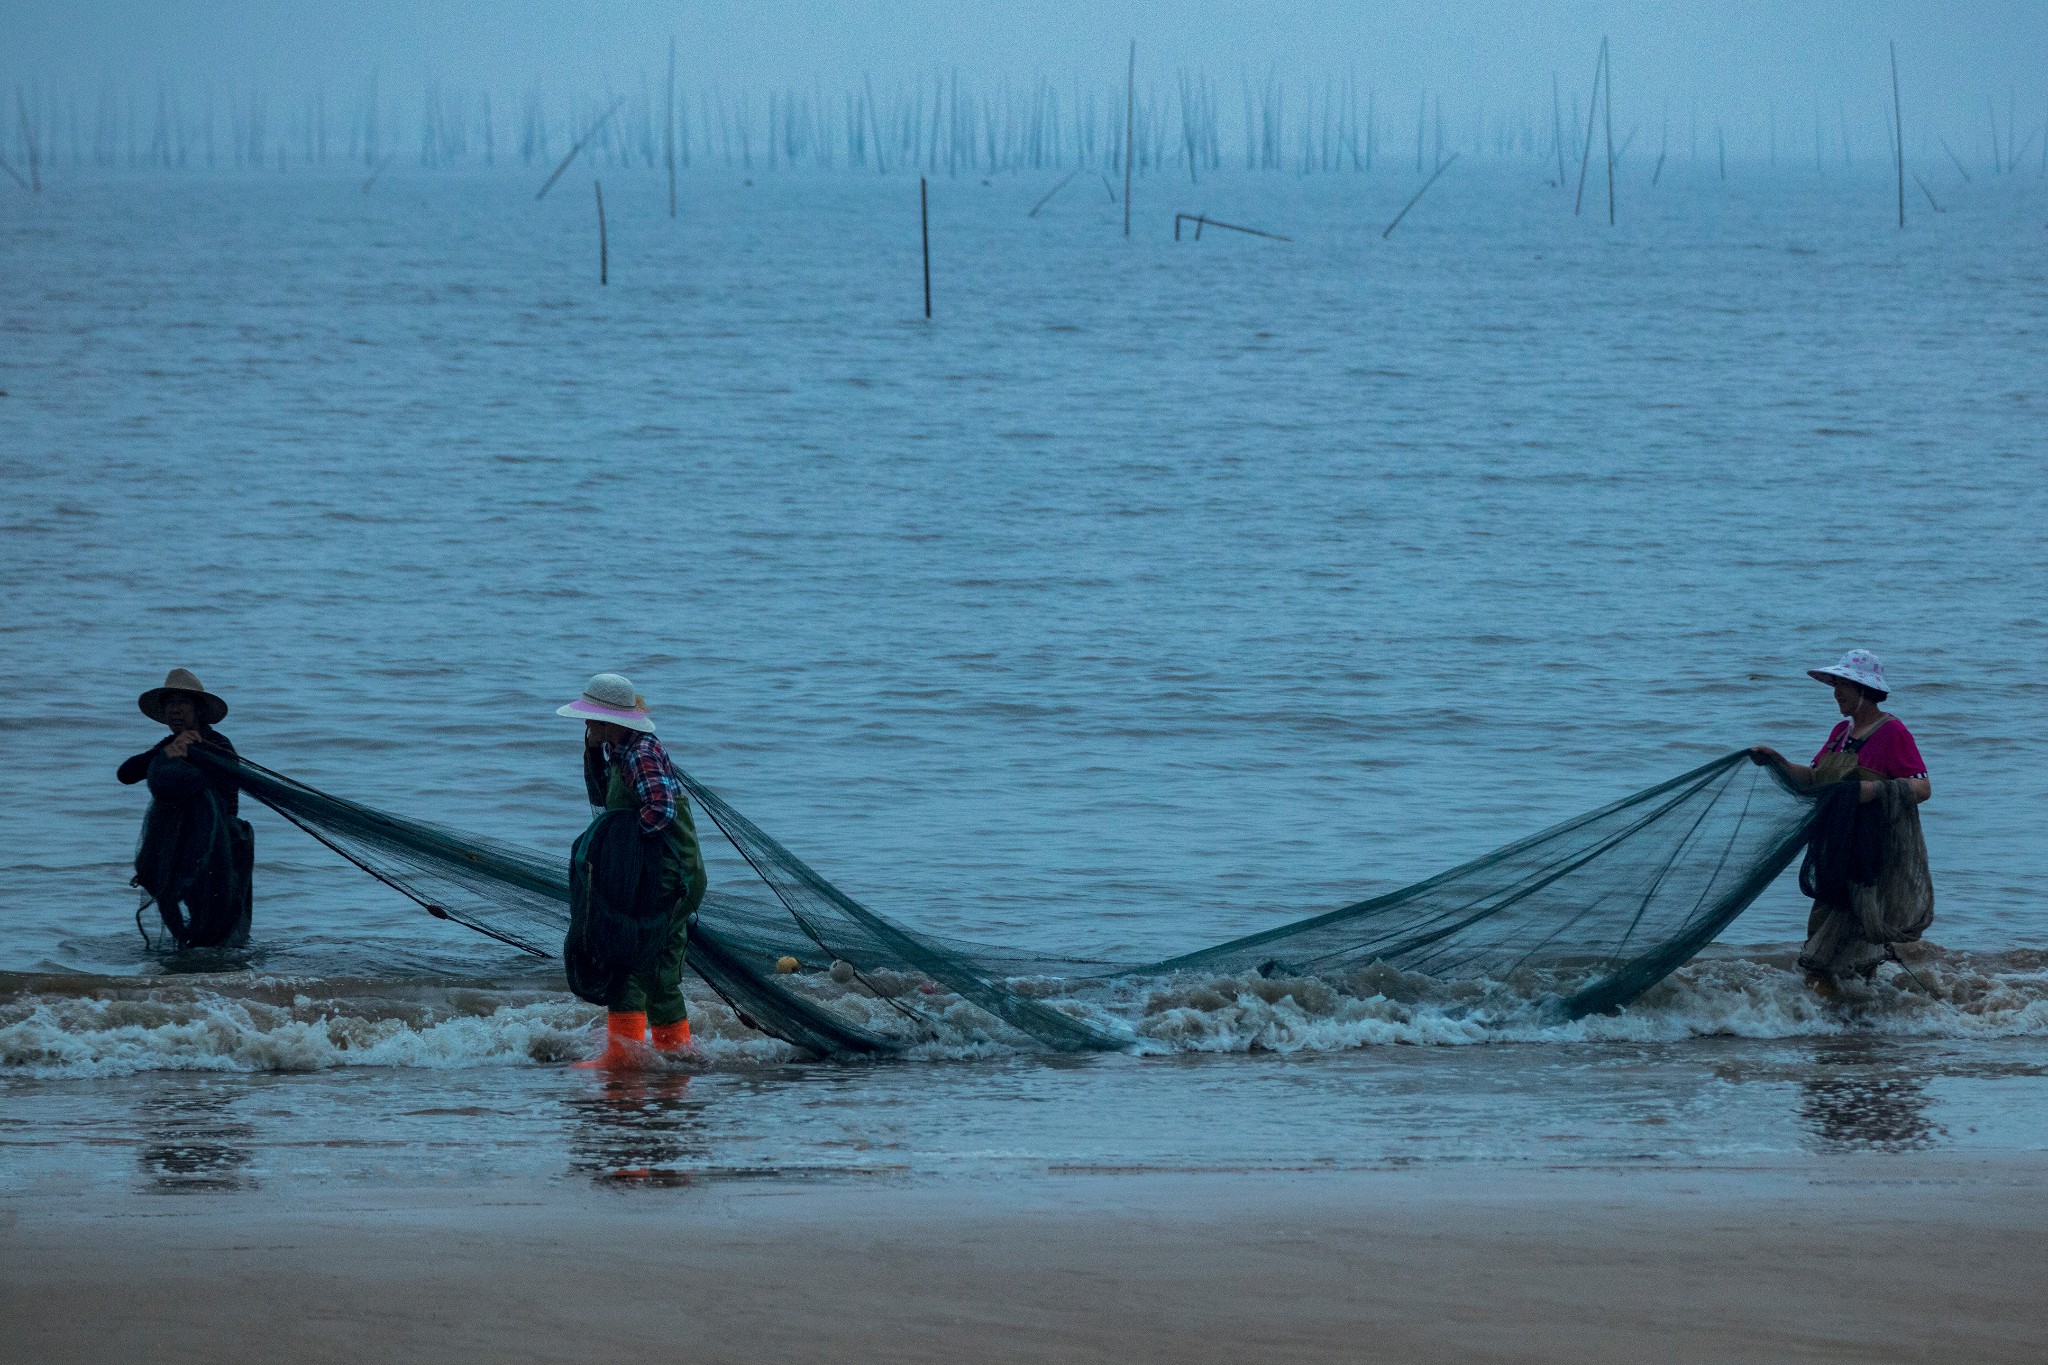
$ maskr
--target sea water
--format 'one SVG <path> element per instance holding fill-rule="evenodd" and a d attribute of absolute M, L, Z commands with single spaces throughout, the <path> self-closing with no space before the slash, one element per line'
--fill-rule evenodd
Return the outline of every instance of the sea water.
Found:
<path fill-rule="evenodd" d="M 1807 996 L 1791 966 L 1805 910 L 1785 878 L 1703 958 L 1622 1017 L 1551 1029 L 1234 980 L 1160 985 L 1113 1004 L 1143 1040 L 1134 1057 L 1059 1066 L 977 1034 L 902 1066 L 819 1072 L 702 1000 L 697 1091 L 742 1114 L 685 1167 L 833 1161 L 773 1118 L 886 1105 L 921 1152 L 967 1110 L 1057 1116 L 1016 1149 L 1057 1161 L 1323 1159 L 1376 1117 L 1405 1156 L 1525 1151 L 1537 1131 L 1625 1132 L 1632 1097 L 1701 1117 L 1671 1151 L 1824 1139 L 1804 1074 L 1838 1046 L 1926 1101 L 1893 1130 L 1958 1140 L 1985 1094 L 2032 1074 L 2048 1015 L 2043 909 L 2048 522 L 2040 376 L 2048 371 L 2047 186 L 2022 174 L 1952 186 L 1900 231 L 1890 182 L 1866 174 L 1625 168 L 1614 227 L 1526 163 L 1459 162 L 1387 238 L 1412 176 L 1140 177 L 1130 239 L 1101 179 L 1080 175 L 1032 218 L 1054 175 L 959 176 L 931 185 L 932 318 L 923 314 L 916 185 L 906 176 L 693 171 L 672 220 L 653 174 L 606 170 L 609 283 L 600 284 L 591 178 L 413 173 L 76 176 L 0 200 L 0 659 L 6 847 L 0 850 L 0 1074 L 19 1157 L 78 1131 L 130 1132 L 138 1104 L 277 1106 L 249 1144 L 442 1106 L 441 1090 L 526 1096 L 467 1119 L 553 1163 L 594 1017 L 547 971 L 420 911 L 259 808 L 256 942 L 232 956 L 168 955 L 137 931 L 129 862 L 144 798 L 112 769 L 159 736 L 132 699 L 182 665 L 233 704 L 223 728 L 248 756 L 341 796 L 541 848 L 565 848 L 584 820 L 577 726 L 551 714 L 600 668 L 633 676 L 675 757 L 829 877 L 907 924 L 1062 955 L 1155 959 L 1388 890 L 1752 742 L 1808 758 L 1836 716 L 1805 671 L 1856 645 L 1879 649 L 1934 777 L 1925 822 L 1938 893 L 1934 954 L 1849 1007 Z M 1291 1134 L 1159 1120 L 1265 1092 Z M 1210 229 L 1173 238 L 1176 210 L 1264 228 L 1286 243 Z M 1588 1085 L 1614 1099 L 1606 1118 L 1566 1121 L 1553 1107 Z M 1708 1088 L 1730 1067 L 1777 1099 L 1725 1106 Z M 1355 1108 L 1388 1084 L 1415 1086 L 1409 1107 Z M 743 886 L 746 867 L 714 847 L 713 879 Z"/>

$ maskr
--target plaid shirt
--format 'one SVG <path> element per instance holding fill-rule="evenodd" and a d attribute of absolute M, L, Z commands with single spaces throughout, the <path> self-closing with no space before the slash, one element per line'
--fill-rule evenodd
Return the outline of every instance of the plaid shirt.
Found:
<path fill-rule="evenodd" d="M 665 750 L 652 733 L 636 732 L 633 738 L 622 745 L 605 744 L 604 750 L 607 761 L 618 767 L 634 790 L 640 806 L 638 818 L 642 835 L 654 835 L 663 832 L 675 821 L 678 806 L 686 799 Z"/>

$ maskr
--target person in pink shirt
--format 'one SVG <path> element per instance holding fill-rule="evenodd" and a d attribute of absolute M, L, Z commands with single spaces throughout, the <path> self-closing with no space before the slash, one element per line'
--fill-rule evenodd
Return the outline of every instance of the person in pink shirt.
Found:
<path fill-rule="evenodd" d="M 1902 720 L 1880 708 L 1889 693 L 1881 659 L 1870 650 L 1852 649 L 1833 667 L 1807 670 L 1810 677 L 1831 685 L 1838 710 L 1844 718 L 1833 729 L 1810 764 L 1793 764 L 1772 747 L 1756 746 L 1749 751 L 1754 762 L 1774 765 L 1797 786 L 1813 786 L 1858 776 L 1862 781 L 1859 798 L 1866 803 L 1877 799 L 1881 780 L 1907 780 L 1915 804 L 1926 802 L 1932 794 L 1928 772 L 1915 741 Z"/>
<path fill-rule="evenodd" d="M 1807 670 L 1810 676 L 1831 686 L 1842 717 L 1809 764 L 1795 764 L 1767 745 L 1750 749 L 1752 762 L 1774 766 L 1792 784 L 1822 793 L 1808 853 L 1800 874 L 1802 889 L 1815 898 L 1799 963 L 1815 990 L 1833 997 L 1845 980 L 1868 979 L 1888 956 L 1896 961 L 1896 944 L 1916 942 L 1933 917 L 1933 890 L 1917 808 L 1931 797 L 1931 783 L 1924 760 L 1904 723 L 1880 707 L 1890 694 L 1881 659 L 1870 650 L 1852 649 L 1833 667 Z"/>

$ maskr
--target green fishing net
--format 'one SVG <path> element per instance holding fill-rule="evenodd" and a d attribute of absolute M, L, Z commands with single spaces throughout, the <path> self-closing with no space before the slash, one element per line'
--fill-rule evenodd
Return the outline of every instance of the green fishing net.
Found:
<path fill-rule="evenodd" d="M 256 764 L 204 754 L 200 760 L 232 771 L 241 789 L 331 849 L 437 915 L 538 958 L 559 959 L 569 919 L 570 892 L 567 854 L 543 855 L 500 840 L 393 815 L 318 790 Z M 794 1045 L 826 1055 L 890 1052 L 902 1043 L 876 1034 L 784 984 L 773 973 L 771 922 L 765 907 L 736 907 L 737 913 L 722 917 L 718 910 L 736 898 L 714 892 L 707 896 L 691 938 L 687 964 L 746 1019 Z M 724 941 L 722 918 L 741 933 L 738 946 Z"/>
<path fill-rule="evenodd" d="M 820 875 L 708 787 L 683 774 L 685 789 L 752 867 L 772 899 L 715 889 L 706 896 L 692 935 L 688 964 L 754 1026 L 805 1049 L 828 1055 L 892 1052 L 936 1036 L 935 1008 L 952 1008 L 947 993 L 1038 1045 L 1061 1050 L 1116 1049 L 1132 1040 L 1115 1018 L 1084 1006 L 1079 997 L 1119 979 L 1187 973 L 1315 976 L 1360 991 L 1388 971 L 1437 982 L 1491 980 L 1566 1019 L 1624 1006 L 1683 964 L 1733 921 L 1804 847 L 1815 802 L 1739 751 L 1409 887 L 1158 963 L 1116 963 L 1037 955 L 917 931 L 875 912 Z M 431 823 L 403 819 L 313 789 L 253 763 L 208 757 L 235 774 L 241 788 L 344 857 L 443 917 L 538 957 L 559 957 L 567 919 L 569 860 Z M 864 985 L 887 1005 L 888 1026 L 858 1019 L 800 976 L 777 977 L 774 964 L 785 955 Z M 872 980 L 880 972 L 912 973 L 930 982 L 930 994 L 887 989 Z M 1048 976 L 1070 984 L 1056 1004 L 1041 997 Z"/>
<path fill-rule="evenodd" d="M 1815 802 L 1739 751 L 1417 883 L 1337 910 L 1153 964 L 1146 971 L 1336 976 L 1375 964 L 1440 980 L 1525 978 L 1526 987 L 1558 994 L 1561 1012 L 1573 1018 L 1626 1005 L 1692 957 L 1740 914 L 1805 846 Z"/>

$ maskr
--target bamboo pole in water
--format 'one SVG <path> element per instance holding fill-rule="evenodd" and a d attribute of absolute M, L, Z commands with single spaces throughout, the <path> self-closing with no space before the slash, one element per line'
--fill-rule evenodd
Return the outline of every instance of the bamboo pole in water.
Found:
<path fill-rule="evenodd" d="M 669 215 L 673 220 L 677 215 L 676 198 L 675 123 L 675 81 L 676 43 L 672 35 L 669 46 L 664 128 L 664 146 L 668 185 L 668 203 Z"/>
<path fill-rule="evenodd" d="M 1660 138 L 1660 151 L 1651 183 L 1653 187 L 1658 183 L 1668 150 L 1669 102 L 1667 97 L 1665 104 L 1663 120 L 1663 128 Z"/>
<path fill-rule="evenodd" d="M 1939 213 L 1945 212 L 1935 199 L 1930 190 L 1917 171 L 1913 176 L 1915 182 L 1922 190 L 1934 212 Z"/>
<path fill-rule="evenodd" d="M 1605 80 L 1602 102 L 1604 113 L 1608 198 L 1610 226 L 1615 224 L 1615 179 L 1614 175 L 1615 157 L 1612 132 L 1611 81 L 1611 62 L 1608 56 L 1608 40 L 1603 35 L 1602 46 L 1602 63 Z"/>
<path fill-rule="evenodd" d="M 887 174 L 886 155 L 883 131 L 879 122 L 878 112 L 869 75 L 863 71 L 863 87 L 866 93 L 869 123 L 873 133 L 877 168 L 878 174 Z"/>
<path fill-rule="evenodd" d="M 1562 140 L 1561 97 L 1557 73 L 1553 70 L 1553 138 L 1558 172 L 1557 185 L 1560 189 L 1567 173 L 1564 158 L 1564 150 Z"/>
<path fill-rule="evenodd" d="M 1180 241 L 1183 221 L 1195 223 L 1195 240 L 1199 240 L 1204 227 L 1209 226 L 1283 242 L 1292 242 L 1291 237 L 1211 219 L 1199 214 L 1175 213 L 1175 241 Z"/>
<path fill-rule="evenodd" d="M 370 176 L 366 178 L 361 187 L 361 192 L 367 196 L 376 181 L 396 157 L 398 152 L 394 151 L 385 156 L 374 168 Z"/>
<path fill-rule="evenodd" d="M 1890 45 L 1892 82 L 1894 98 L 1895 128 L 1895 161 L 1898 177 L 1898 225 L 1902 230 L 1905 225 L 1905 205 L 1903 159 L 1902 115 L 1896 57 L 1896 45 L 1894 40 Z"/>
<path fill-rule="evenodd" d="M 1970 183 L 1972 179 L 1966 168 L 1952 148 L 1946 141 L 1945 137 L 1938 136 L 1937 139 L 1966 183 Z"/>
<path fill-rule="evenodd" d="M 601 187 L 601 182 L 594 180 L 597 216 L 600 239 L 600 285 L 608 285 L 608 247 L 604 206 Z"/>
<path fill-rule="evenodd" d="M 2026 141 L 2015 151 L 2009 138 L 2007 146 L 2007 172 L 2015 171 L 2018 166 L 2032 148 L 2036 134 L 2030 133 Z"/>
<path fill-rule="evenodd" d="M 581 150 L 610 119 L 623 102 L 623 96 L 613 102 L 580 139 L 575 142 L 551 176 L 536 194 L 536 200 L 542 199 Z"/>
<path fill-rule="evenodd" d="M 1131 228 L 1132 151 L 1134 144 L 1135 81 L 1135 40 L 1131 40 L 1127 76 L 1126 142 L 1124 157 L 1125 189 L 1123 201 L 1124 213 L 1124 236 L 1129 239 Z"/>
<path fill-rule="evenodd" d="M 932 315 L 931 281 L 928 221 L 928 195 L 926 178 L 920 176 L 920 211 L 923 260 L 924 314 L 928 320 Z"/>
<path fill-rule="evenodd" d="M 1063 178 L 1050 190 L 1035 203 L 1027 216 L 1035 218 L 1041 208 L 1056 195 L 1076 176 L 1080 173 L 1080 168 L 1076 167 Z"/>
<path fill-rule="evenodd" d="M 1461 154 L 1454 152 L 1451 156 L 1440 164 L 1414 196 L 1396 216 L 1383 232 L 1383 240 L 1387 239 L 1392 232 L 1441 175 Z"/>
<path fill-rule="evenodd" d="M 1575 199 L 1574 213 L 1577 217 L 1582 209 L 1584 185 L 1590 162 L 1591 137 L 1594 130 L 1594 122 L 1600 89 L 1600 79 L 1606 62 L 1606 43 L 1603 37 L 1593 79 L 1592 98 L 1588 110 L 1588 117 L 1582 155 L 1582 166 Z"/>
<path fill-rule="evenodd" d="M 36 131 L 31 128 L 22 89 L 17 84 L 17 107 L 20 126 L 30 178 L 31 193 L 40 194 L 39 160 L 39 139 Z"/>

